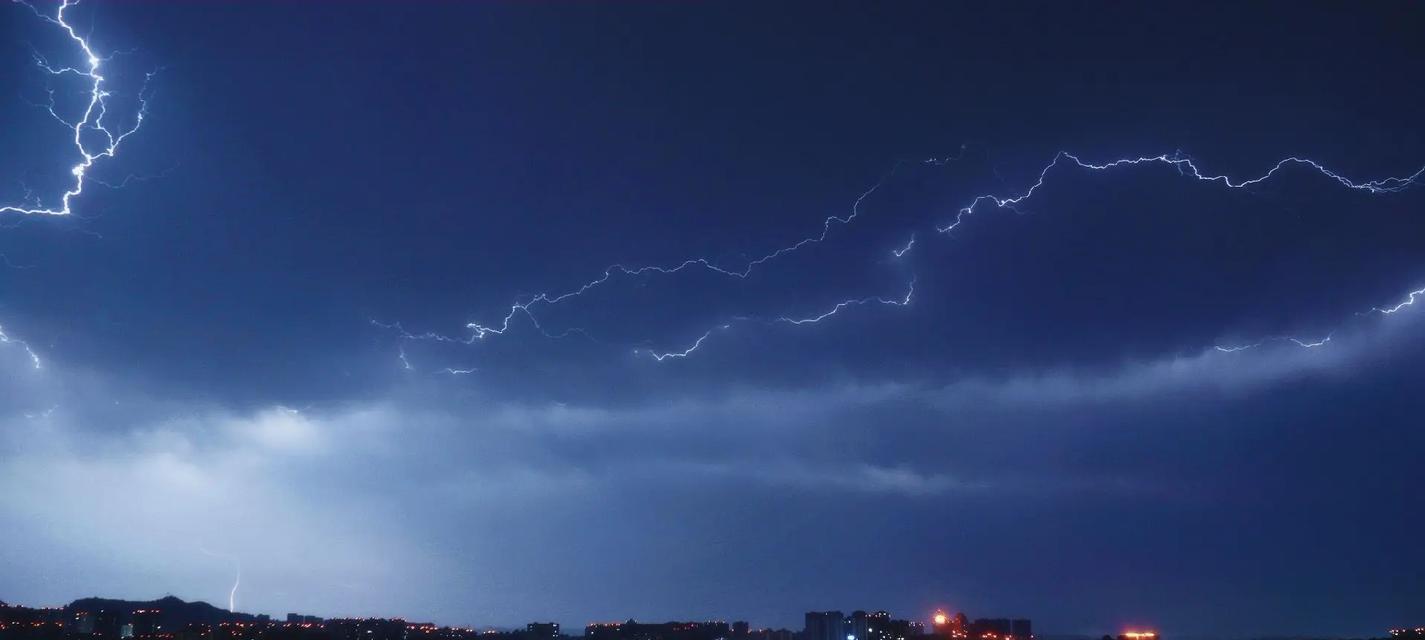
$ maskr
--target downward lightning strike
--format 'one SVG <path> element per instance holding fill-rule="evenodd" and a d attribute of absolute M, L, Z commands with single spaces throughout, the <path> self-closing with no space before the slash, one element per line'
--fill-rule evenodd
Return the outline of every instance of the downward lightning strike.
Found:
<path fill-rule="evenodd" d="M 230 591 L 229 598 L 229 612 L 236 612 L 236 595 L 240 585 L 241 575 L 241 565 L 239 562 L 236 567 L 236 574 L 234 583 Z"/>
<path fill-rule="evenodd" d="M 199 551 L 206 555 L 213 557 L 230 560 L 234 563 L 235 571 L 235 579 L 229 594 L 229 612 L 236 612 L 236 598 L 238 590 L 240 586 L 242 571 L 241 562 L 238 557 L 217 552 L 211 551 L 199 545 Z"/>
<path fill-rule="evenodd" d="M 137 95 L 138 105 L 132 126 L 127 128 L 106 124 L 105 119 L 109 115 L 108 100 L 114 94 L 107 88 L 105 76 L 100 73 L 101 64 L 109 60 L 95 53 L 87 39 L 79 34 L 66 18 L 67 11 L 78 4 L 76 0 L 63 0 L 53 15 L 47 15 L 22 0 L 11 0 L 29 8 L 37 16 L 61 29 L 75 45 L 84 60 L 81 66 L 53 66 L 37 51 L 34 55 L 36 65 L 53 76 L 74 76 L 83 80 L 88 88 L 87 104 L 78 120 L 71 120 L 61 115 L 54 100 L 54 90 L 50 91 L 50 102 L 47 108 L 51 116 L 73 132 L 72 141 L 80 159 L 69 170 L 73 181 L 57 199 L 57 204 L 46 206 L 37 198 L 27 198 L 24 203 L 0 205 L 0 213 L 62 216 L 72 214 L 71 201 L 82 194 L 91 168 L 101 160 L 114 157 L 123 141 L 139 129 L 147 113 L 147 85 L 155 73 L 149 72 Z"/>

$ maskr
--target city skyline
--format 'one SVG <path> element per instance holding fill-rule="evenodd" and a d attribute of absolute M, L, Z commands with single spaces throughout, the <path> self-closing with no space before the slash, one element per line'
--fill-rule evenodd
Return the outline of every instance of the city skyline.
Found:
<path fill-rule="evenodd" d="M 103 640 L 115 635 L 120 638 L 174 638 L 175 625 L 198 625 L 207 630 L 193 637 L 211 637 L 213 627 L 229 624 L 295 628 L 322 628 L 359 621 L 389 621 L 402 623 L 406 634 L 435 634 L 442 637 L 454 632 L 487 636 L 515 634 L 526 639 L 563 637 L 560 622 L 538 621 L 519 626 L 458 625 L 408 620 L 400 616 L 323 616 L 292 612 L 280 614 L 225 610 L 202 601 L 187 602 L 170 594 L 150 601 L 87 597 L 57 607 L 37 607 L 0 600 L 0 638 L 28 638 L 32 636 L 11 636 L 4 633 L 35 633 L 34 628 L 60 624 L 66 633 Z M 942 608 L 926 614 L 925 620 L 893 618 L 887 610 L 855 610 L 848 614 L 835 610 L 805 612 L 803 627 L 797 630 L 754 625 L 743 619 L 723 619 L 692 621 L 637 622 L 632 618 L 616 621 L 592 621 L 583 626 L 583 636 L 595 640 L 695 640 L 707 636 L 709 640 L 750 637 L 765 640 L 875 640 L 908 640 L 919 638 L 1002 640 L 1034 640 L 1029 618 L 969 618 L 963 611 L 952 615 Z M 1124 632 L 1119 639 L 1157 638 L 1156 632 Z"/>

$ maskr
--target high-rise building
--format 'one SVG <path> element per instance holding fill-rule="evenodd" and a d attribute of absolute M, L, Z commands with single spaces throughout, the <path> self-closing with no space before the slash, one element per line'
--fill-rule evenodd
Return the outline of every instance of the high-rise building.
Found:
<path fill-rule="evenodd" d="M 885 611 L 878 611 L 871 613 L 859 610 L 852 613 L 846 622 L 846 636 L 848 640 L 891 640 L 891 621 L 889 613 Z"/>
<path fill-rule="evenodd" d="M 848 640 L 848 632 L 846 626 L 846 619 L 841 611 L 826 611 L 824 612 L 806 612 L 805 617 L 805 626 L 803 634 L 803 640 Z"/>
<path fill-rule="evenodd" d="M 727 640 L 730 635 L 730 626 L 725 622 L 712 621 L 695 622 L 639 623 L 632 619 L 622 623 L 596 623 L 588 625 L 585 629 L 585 639 L 590 640 Z"/>
<path fill-rule="evenodd" d="M 1012 624 L 1009 618 L 999 618 L 989 619 L 976 619 L 970 626 L 969 637 L 984 640 L 993 640 L 1009 638 L 1012 634 Z"/>
<path fill-rule="evenodd" d="M 897 619 L 889 621 L 889 632 L 888 636 L 889 640 L 914 640 L 918 639 L 925 634 L 925 627 L 923 623 Z"/>
<path fill-rule="evenodd" d="M 525 635 L 528 640 L 556 640 L 560 635 L 560 628 L 558 624 L 553 622 L 533 622 L 526 625 Z"/>

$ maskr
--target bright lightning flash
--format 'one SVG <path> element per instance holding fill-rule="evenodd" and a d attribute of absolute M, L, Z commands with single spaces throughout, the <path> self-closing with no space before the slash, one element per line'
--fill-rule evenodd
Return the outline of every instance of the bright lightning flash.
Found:
<path fill-rule="evenodd" d="M 37 52 L 33 55 L 37 66 L 55 77 L 75 76 L 87 85 L 87 100 L 81 115 L 76 119 L 66 118 L 55 103 L 53 90 L 48 113 L 72 132 L 72 143 L 79 159 L 70 169 L 72 183 L 47 207 L 36 197 L 29 201 L 16 204 L 0 204 L 0 213 L 64 216 L 72 213 L 72 200 L 83 193 L 90 171 L 98 162 L 115 156 L 124 140 L 139 130 L 147 112 L 147 85 L 155 73 L 149 72 L 137 95 L 138 103 L 131 128 L 117 127 L 104 121 L 109 116 L 108 99 L 114 95 L 106 85 L 106 77 L 100 72 L 102 64 L 108 60 L 95 53 L 86 37 L 80 35 L 66 17 L 67 11 L 78 4 L 75 0 L 63 0 L 53 15 L 44 14 L 33 6 L 19 0 L 12 0 L 31 9 L 37 16 L 61 29 L 74 44 L 84 62 L 79 66 L 55 66 Z"/>
<path fill-rule="evenodd" d="M 746 279 L 754 269 L 806 246 L 824 241 L 834 226 L 847 226 L 860 216 L 863 203 L 895 173 L 894 169 L 856 199 L 848 215 L 828 217 L 823 221 L 820 232 L 775 250 L 748 262 L 738 270 L 719 266 L 707 258 L 691 258 L 671 266 L 654 265 L 631 267 L 617 264 L 608 268 L 597 278 L 562 293 L 540 293 L 511 305 L 498 324 L 489 325 L 473 322 L 467 324 L 468 336 L 461 338 L 432 333 L 412 334 L 396 325 L 375 324 L 397 330 L 402 339 L 427 340 L 468 344 L 507 333 L 516 317 L 525 316 L 534 327 L 547 337 L 563 337 L 572 333 L 588 334 L 578 328 L 552 335 L 542 327 L 534 310 L 536 306 L 551 306 L 577 297 L 609 282 L 616 276 L 636 276 L 646 274 L 672 275 L 690 268 L 700 268 L 738 279 Z M 1397 193 L 1415 185 L 1425 172 L 1425 166 L 1408 176 L 1364 181 L 1352 180 L 1314 160 L 1293 156 L 1277 161 L 1267 172 L 1255 177 L 1235 180 L 1228 176 L 1204 173 L 1191 159 L 1179 154 L 1122 158 L 1103 163 L 1090 163 L 1071 153 L 1059 152 L 1039 171 L 1035 183 L 1016 194 L 1004 196 L 988 194 L 976 196 L 959 209 L 948 224 L 935 227 L 941 234 L 953 231 L 969 216 L 985 205 L 1013 210 L 1034 196 L 1057 166 L 1070 165 L 1093 171 L 1103 171 L 1140 165 L 1162 165 L 1174 168 L 1179 175 L 1233 189 L 1241 189 L 1267 181 L 1288 167 L 1299 166 L 1317 172 L 1345 188 L 1374 195 Z M 772 321 L 800 325 L 817 323 L 848 307 L 872 304 L 909 306 L 911 295 L 901 300 L 878 298 L 849 299 L 838 303 L 825 313 L 804 318 L 778 317 Z M 672 358 L 685 358 L 700 349 L 715 332 L 729 330 L 733 323 L 722 323 L 706 331 L 689 346 L 681 350 L 663 352 L 637 348 L 634 353 L 647 354 L 659 362 Z M 1303 348 L 1314 348 L 1326 345 L 1332 339 L 1329 335 L 1323 339 L 1309 340 L 1285 336 L 1271 337 L 1252 344 L 1216 347 L 1220 352 L 1237 352 L 1255 348 L 1270 342 L 1287 342 Z M 1405 301 L 1393 307 L 1372 309 L 1377 313 L 1392 314 L 1412 305 L 1418 296 L 1425 294 L 1423 289 L 1411 293 Z M 895 258 L 902 258 L 911 252 L 917 241 L 913 232 L 905 244 L 890 251 Z M 924 164 L 940 166 L 958 158 L 925 160 Z"/>

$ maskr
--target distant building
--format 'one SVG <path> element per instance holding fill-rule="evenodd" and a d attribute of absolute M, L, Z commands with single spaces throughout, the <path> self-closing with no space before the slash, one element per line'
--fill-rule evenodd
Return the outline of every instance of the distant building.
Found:
<path fill-rule="evenodd" d="M 730 626 L 725 622 L 715 621 L 693 622 L 640 623 L 631 619 L 622 623 L 594 623 L 585 627 L 585 638 L 589 640 L 727 640 L 731 633 Z"/>
<path fill-rule="evenodd" d="M 925 627 L 923 623 L 897 619 L 889 621 L 889 640 L 914 640 L 919 638 L 925 634 Z"/>
<path fill-rule="evenodd" d="M 892 640 L 890 614 L 885 611 L 878 611 L 871 613 L 857 610 L 846 620 L 846 640 Z"/>
<path fill-rule="evenodd" d="M 983 640 L 1029 640 L 1033 638 L 1032 623 L 1030 619 L 986 618 L 976 620 L 968 626 L 967 635 L 971 638 Z M 1120 640 L 1154 640 L 1151 638 L 1134 638 L 1130 639 L 1120 638 Z"/>
<path fill-rule="evenodd" d="M 971 638 L 990 640 L 1005 638 L 1011 636 L 1011 622 L 1009 618 L 977 619 L 970 625 L 969 634 Z"/>
<path fill-rule="evenodd" d="M 1389 630 L 1389 636 L 1394 640 L 1425 640 L 1425 627 L 1417 627 L 1415 628 L 1402 628 Z"/>
<path fill-rule="evenodd" d="M 557 640 L 560 635 L 560 628 L 558 623 L 550 622 L 533 622 L 526 625 L 525 634 L 529 640 Z"/>
<path fill-rule="evenodd" d="M 848 634 L 845 617 L 841 611 L 826 611 L 824 612 L 806 612 L 805 617 L 805 624 L 802 640 L 848 640 Z"/>

